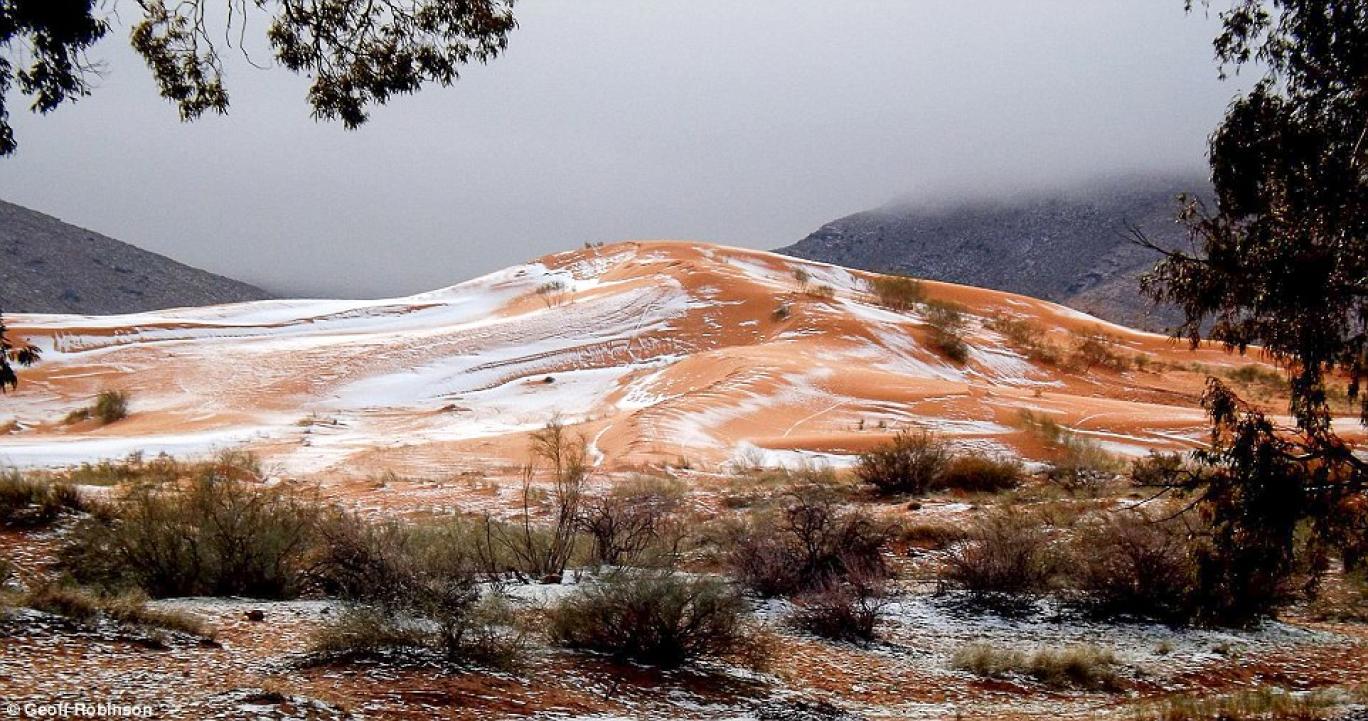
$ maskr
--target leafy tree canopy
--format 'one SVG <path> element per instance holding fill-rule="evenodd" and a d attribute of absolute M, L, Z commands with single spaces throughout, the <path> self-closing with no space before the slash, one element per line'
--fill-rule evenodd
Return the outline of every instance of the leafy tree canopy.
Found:
<path fill-rule="evenodd" d="M 226 113 L 229 106 L 221 50 L 241 45 L 251 14 L 268 16 L 266 38 L 278 64 L 312 79 L 307 98 L 315 118 L 340 119 L 349 130 L 366 122 L 368 106 L 384 103 L 395 95 L 415 92 L 425 83 L 452 84 L 464 64 L 490 61 L 506 48 L 508 34 L 516 27 L 511 0 L 135 0 L 136 14 L 130 37 L 133 49 L 146 60 L 163 97 L 175 103 L 183 120 L 193 120 L 207 111 Z M 117 12 L 104 0 L 0 0 L 0 155 L 9 155 L 17 148 L 5 102 L 12 87 L 32 98 L 31 109 L 42 114 L 89 94 L 99 67 L 86 54 L 126 12 L 127 3 Z M 214 23 L 208 17 L 226 11 L 226 22 Z"/>
<path fill-rule="evenodd" d="M 1359 401 L 1362 421 L 1368 425 L 1368 396 L 1358 391 L 1368 369 L 1368 131 L 1368 4 L 1360 0 L 1236 0 L 1219 14 L 1223 29 L 1213 43 L 1222 74 L 1244 68 L 1263 72 L 1251 90 L 1233 102 L 1209 142 L 1209 159 L 1215 194 L 1214 209 L 1189 200 L 1182 217 L 1190 230 L 1194 251 L 1170 253 L 1146 280 L 1146 290 L 1156 298 L 1183 307 L 1187 320 L 1177 331 L 1196 343 L 1207 324 L 1212 338 L 1242 352 L 1255 343 L 1291 370 L 1292 411 L 1303 432 L 1325 438 L 1330 422 L 1327 384 L 1338 370 L 1348 374 L 1348 397 Z"/>

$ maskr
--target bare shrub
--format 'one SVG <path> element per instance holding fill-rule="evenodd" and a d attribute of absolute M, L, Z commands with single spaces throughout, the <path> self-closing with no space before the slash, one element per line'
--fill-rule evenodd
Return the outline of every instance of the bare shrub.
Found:
<path fill-rule="evenodd" d="M 993 493 L 1013 489 L 1020 485 L 1025 477 L 1025 469 L 1019 460 L 1011 458 L 996 458 L 985 456 L 963 456 L 955 456 L 948 464 L 936 483 L 936 487 L 974 493 Z"/>
<path fill-rule="evenodd" d="M 887 442 L 860 455 L 855 471 L 856 477 L 862 482 L 870 485 L 883 494 L 895 494 L 904 493 L 921 494 L 933 488 L 939 481 L 951 458 L 949 447 L 944 442 L 925 432 L 914 433 L 903 431 Z"/>
<path fill-rule="evenodd" d="M 1018 650 L 997 648 L 980 642 L 958 650 L 951 662 L 957 668 L 986 678 L 1025 677 L 1052 688 L 1116 691 L 1122 683 L 1117 672 L 1118 663 L 1113 652 L 1090 645 L 1071 646 L 1062 648 L 1043 648 L 1028 654 Z"/>
<path fill-rule="evenodd" d="M 84 510 L 87 505 L 77 490 L 70 484 L 32 478 L 12 469 L 0 472 L 0 526 L 23 527 L 32 527 L 50 524 L 67 512 Z"/>
<path fill-rule="evenodd" d="M 1039 520 L 1024 513 L 1008 510 L 994 512 L 980 519 L 969 529 L 966 541 L 952 548 L 945 560 L 941 576 L 943 581 L 948 582 L 986 599 L 1001 595 L 1014 595 L 1047 590 L 1056 573 L 1057 558 L 1049 539 Z"/>
<path fill-rule="evenodd" d="M 820 300 L 831 300 L 835 298 L 836 292 L 832 286 L 823 284 L 811 287 L 806 290 L 806 294 L 811 297 Z"/>
<path fill-rule="evenodd" d="M 832 499 L 812 490 L 800 490 L 786 495 L 781 501 L 781 508 L 755 514 L 733 532 L 728 562 L 740 583 L 765 596 L 789 596 L 823 588 L 829 584 L 857 577 L 871 580 L 887 575 L 882 553 L 890 535 L 889 529 L 862 511 L 842 511 Z"/>
<path fill-rule="evenodd" d="M 1125 470 L 1124 463 L 1097 444 L 1085 438 L 1046 415 L 1023 410 L 1019 415 L 1019 421 L 1025 429 L 1040 438 L 1051 452 L 1052 465 L 1046 476 L 1051 482 L 1072 493 L 1084 492 L 1095 494 Z"/>
<path fill-rule="evenodd" d="M 290 598 L 299 592 L 303 583 L 306 562 L 321 509 L 313 497 L 286 486 L 268 488 L 223 478 L 212 465 L 182 487 L 167 488 L 131 487 L 107 507 L 78 523 L 62 552 L 63 567 L 80 581 L 106 587 L 137 586 L 154 597 L 202 595 L 238 595 L 266 598 Z"/>
<path fill-rule="evenodd" d="M 998 314 L 989 319 L 986 325 L 991 329 L 1002 334 L 1013 347 L 1022 352 L 1031 360 L 1050 365 L 1059 365 L 1064 355 L 1060 348 L 1048 342 L 1046 328 L 1035 322 L 1027 319 Z"/>
<path fill-rule="evenodd" d="M 616 487 L 606 496 L 586 502 L 580 513 L 579 526 L 593 541 L 593 558 L 596 563 L 611 565 L 633 564 L 641 565 L 648 555 L 656 556 L 651 562 L 669 565 L 677 555 L 683 536 L 682 528 L 673 518 L 680 505 L 682 492 L 679 486 L 662 479 L 638 478 Z"/>
<path fill-rule="evenodd" d="M 795 267 L 792 272 L 793 277 L 798 284 L 800 292 L 807 292 L 811 280 L 811 275 L 805 268 L 799 267 Z"/>
<path fill-rule="evenodd" d="M 479 584 L 482 563 L 466 536 L 468 529 L 459 525 L 409 526 L 392 523 L 370 524 L 348 514 L 337 514 L 323 525 L 321 555 L 314 563 L 314 573 L 321 586 L 355 605 L 338 622 L 315 638 L 315 649 L 321 653 L 349 657 L 365 657 L 383 649 L 422 647 L 439 649 L 448 660 L 476 662 L 505 669 L 516 662 L 524 647 L 524 632 L 498 596 L 482 596 Z"/>
<path fill-rule="evenodd" d="M 666 667 L 678 667 L 702 658 L 726 656 L 744 651 L 750 636 L 747 604 L 738 593 L 721 580 L 659 571 L 622 572 L 611 574 L 599 582 L 583 584 L 548 611 L 551 636 L 559 645 L 607 654 L 616 659 Z"/>
<path fill-rule="evenodd" d="M 568 300 L 571 291 L 569 286 L 564 280 L 554 279 L 541 284 L 536 288 L 536 293 L 548 309 L 562 305 Z"/>
<path fill-rule="evenodd" d="M 876 626 L 880 616 L 887 603 L 881 579 L 871 581 L 852 579 L 845 581 L 832 581 L 813 591 L 801 595 L 795 599 L 795 608 L 787 620 L 793 626 L 831 640 L 869 643 L 877 637 Z"/>
<path fill-rule="evenodd" d="M 1175 520 L 1153 520 L 1137 511 L 1111 513 L 1083 525 L 1075 536 L 1069 565 L 1072 584 L 1097 611 L 1111 615 L 1127 614 L 1173 621 L 1188 620 L 1195 612 L 1192 597 L 1197 571 L 1190 546 L 1188 529 L 1182 522 Z"/>
<path fill-rule="evenodd" d="M 572 434 L 559 419 L 554 419 L 541 430 L 532 435 L 530 449 L 531 461 L 523 468 L 521 488 L 521 512 L 516 522 L 510 525 L 485 518 L 485 543 L 491 556 L 502 553 L 515 559 L 517 572 L 538 578 L 561 575 L 575 549 L 584 488 L 591 470 L 587 457 L 587 442 L 583 436 Z M 547 528 L 538 528 L 533 519 L 534 509 L 542 504 L 533 482 L 540 465 L 545 465 L 551 486 L 544 499 L 551 522 Z"/>
<path fill-rule="evenodd" d="M 869 285 L 878 303 L 890 309 L 900 311 L 911 310 L 924 300 L 925 294 L 921 280 L 899 275 L 875 275 L 869 281 Z"/>

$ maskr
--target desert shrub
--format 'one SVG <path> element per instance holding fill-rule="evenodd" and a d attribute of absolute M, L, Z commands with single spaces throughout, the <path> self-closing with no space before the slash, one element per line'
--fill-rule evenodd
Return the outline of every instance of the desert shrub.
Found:
<path fill-rule="evenodd" d="M 0 472 L 0 526 L 29 527 L 45 525 L 53 522 L 65 512 L 84 510 L 87 505 L 78 491 L 71 484 L 35 479 L 12 469 Z"/>
<path fill-rule="evenodd" d="M 1021 512 L 1007 510 L 993 512 L 976 521 L 968 530 L 966 541 L 952 548 L 945 559 L 941 574 L 942 581 L 964 589 L 986 600 L 1000 596 L 1045 591 L 1055 577 L 1058 558 L 1039 519 Z"/>
<path fill-rule="evenodd" d="M 674 517 L 681 503 L 682 491 L 678 485 L 661 479 L 638 478 L 616 487 L 606 496 L 586 502 L 580 512 L 579 526 L 592 540 L 593 558 L 596 563 L 611 565 L 633 564 L 640 565 L 648 560 L 652 563 L 670 563 L 676 555 L 683 535 L 681 526 Z"/>
<path fill-rule="evenodd" d="M 1025 476 L 1025 469 L 1019 460 L 1011 458 L 996 458 L 985 456 L 964 456 L 954 457 L 947 465 L 935 485 L 936 488 L 952 489 L 973 493 L 994 493 L 1015 488 L 1020 485 Z"/>
<path fill-rule="evenodd" d="M 967 531 L 962 525 L 945 521 L 932 520 L 912 522 L 900 524 L 896 531 L 896 540 L 900 543 L 910 546 L 924 547 L 936 549 L 942 549 L 967 538 Z"/>
<path fill-rule="evenodd" d="M 590 477 L 587 440 L 581 435 L 574 434 L 558 419 L 553 419 L 542 429 L 531 435 L 528 464 L 523 468 L 520 494 L 521 506 L 519 515 L 510 523 L 497 521 L 487 516 L 484 527 L 486 554 L 491 557 L 505 556 L 512 559 L 514 572 L 538 578 L 561 575 L 576 549 L 584 488 Z M 536 475 L 544 470 L 550 487 L 545 491 L 533 485 Z M 533 519 L 536 511 L 544 511 L 550 519 L 549 524 L 536 524 Z"/>
<path fill-rule="evenodd" d="M 1119 339 L 1098 330 L 1072 334 L 1072 353 L 1068 363 L 1073 367 L 1087 371 L 1099 366 L 1113 371 L 1125 371 L 1129 366 L 1128 359 L 1114 349 Z"/>
<path fill-rule="evenodd" d="M 903 311 L 912 309 L 924 300 L 925 296 L 922 282 L 916 279 L 899 275 L 876 275 L 869 280 L 870 287 L 878 303 L 892 310 Z"/>
<path fill-rule="evenodd" d="M 100 602 L 98 597 L 87 590 L 72 586 L 54 583 L 45 583 L 36 586 L 23 596 L 22 605 L 38 610 L 79 621 L 89 621 L 95 619 L 100 613 Z"/>
<path fill-rule="evenodd" d="M 1028 653 L 1012 649 L 1002 649 L 982 642 L 962 647 L 954 656 L 951 663 L 955 668 L 988 678 L 1025 677 L 1052 688 L 1067 688 L 1093 690 L 1116 690 L 1121 686 L 1117 671 L 1118 662 L 1112 652 L 1093 646 L 1085 645 L 1056 648 L 1044 648 Z"/>
<path fill-rule="evenodd" d="M 811 274 L 804 268 L 798 267 L 793 269 L 792 274 L 796 282 L 798 283 L 800 291 L 807 291 L 811 280 Z"/>
<path fill-rule="evenodd" d="M 1173 520 L 1154 520 L 1137 511 L 1113 512 L 1082 526 L 1075 537 L 1068 566 L 1071 583 L 1094 609 L 1105 614 L 1127 614 L 1173 621 L 1188 620 L 1194 613 L 1192 594 L 1196 576 L 1195 562 L 1191 552 L 1188 529 L 1182 522 Z"/>
<path fill-rule="evenodd" d="M 795 607 L 787 620 L 793 626 L 825 638 L 839 641 L 868 642 L 876 639 L 876 624 L 887 603 L 881 581 L 868 582 L 855 580 L 840 582 L 833 581 L 816 590 L 803 594 L 795 599 Z"/>
<path fill-rule="evenodd" d="M 286 486 L 268 488 L 220 477 L 211 466 L 186 484 L 175 488 L 131 487 L 106 508 L 77 524 L 62 552 L 63 566 L 78 580 L 108 588 L 132 584 L 154 597 L 201 595 L 239 595 L 264 598 L 288 598 L 298 594 L 305 579 L 305 567 L 322 509 L 311 496 Z"/>
<path fill-rule="evenodd" d="M 17 579 L 18 575 L 17 569 L 9 559 L 0 554 L 0 596 L 11 583 Z"/>
<path fill-rule="evenodd" d="M 969 349 L 962 336 L 965 324 L 964 307 L 958 304 L 938 301 L 930 301 L 926 303 L 925 318 L 931 329 L 930 338 L 933 348 L 944 357 L 957 363 L 967 362 L 969 355 Z"/>
<path fill-rule="evenodd" d="M 913 433 L 904 431 L 899 433 L 889 441 L 860 455 L 854 472 L 859 481 L 874 487 L 878 492 L 885 494 L 911 493 L 916 494 L 925 493 L 938 483 L 951 458 L 948 445 L 926 432 Z"/>
<path fill-rule="evenodd" d="M 66 482 L 79 485 L 116 485 L 122 483 L 149 483 L 154 484 L 169 483 L 182 477 L 186 470 L 173 458 L 163 454 L 146 461 L 141 453 L 135 453 L 120 461 L 102 460 L 94 464 L 85 462 L 79 466 L 61 473 L 59 477 Z"/>
<path fill-rule="evenodd" d="M 831 498 L 813 490 L 802 490 L 785 495 L 780 508 L 754 514 L 733 531 L 727 560 L 736 578 L 743 584 L 763 596 L 791 596 L 854 578 L 876 579 L 888 573 L 881 553 L 890 537 L 890 529 L 863 512 L 840 510 Z"/>
<path fill-rule="evenodd" d="M 569 286 L 564 280 L 554 279 L 543 283 L 536 288 L 536 293 L 548 309 L 564 304 L 568 299 L 571 291 Z"/>
<path fill-rule="evenodd" d="M 779 323 L 791 317 L 792 312 L 790 306 L 786 303 L 779 303 L 771 313 L 771 319 Z"/>
<path fill-rule="evenodd" d="M 92 409 L 92 414 L 104 424 L 109 424 L 126 418 L 128 414 L 128 395 L 125 391 L 117 390 L 104 390 L 98 394 Z"/>
<path fill-rule="evenodd" d="M 391 652 L 409 649 L 425 649 L 430 647 L 430 636 L 415 624 L 396 618 L 393 614 L 368 606 L 350 607 L 328 623 L 314 631 L 310 638 L 309 649 L 320 661 L 339 662 L 375 658 Z"/>
<path fill-rule="evenodd" d="M 384 648 L 427 647 L 439 649 L 449 660 L 475 662 L 502 668 L 512 665 L 522 652 L 524 635 L 512 615 L 498 596 L 482 596 L 478 582 L 485 564 L 466 537 L 469 527 L 455 524 L 427 526 L 402 525 L 394 522 L 370 524 L 349 514 L 337 513 L 320 526 L 320 552 L 313 565 L 313 574 L 323 588 L 354 604 L 347 614 L 315 639 L 315 651 L 345 657 L 362 657 Z"/>
<path fill-rule="evenodd" d="M 85 421 L 91 418 L 92 412 L 89 407 L 82 407 L 69 412 L 63 417 L 62 424 L 69 425 Z"/>
<path fill-rule="evenodd" d="M 1059 365 L 1063 356 L 1062 351 L 1056 346 L 1048 342 L 1046 331 L 1041 325 L 1030 320 L 999 314 L 986 321 L 989 328 L 1003 335 L 1012 346 L 1026 355 L 1029 359 L 1049 365 Z"/>
<path fill-rule="evenodd" d="M 821 300 L 831 300 L 835 298 L 836 292 L 832 286 L 828 285 L 818 285 L 808 288 L 806 292 L 808 296 Z"/>
<path fill-rule="evenodd" d="M 1183 480 L 1183 474 L 1189 470 L 1182 454 L 1175 452 L 1169 453 L 1152 451 L 1145 456 L 1132 460 L 1128 476 L 1134 485 L 1144 487 L 1165 487 L 1175 485 Z"/>
<path fill-rule="evenodd" d="M 563 646 L 606 654 L 616 659 L 674 668 L 702 658 L 725 656 L 742 651 L 749 639 L 747 604 L 741 596 L 725 582 L 714 578 L 688 576 L 662 571 L 620 572 L 612 574 L 597 582 L 583 584 L 548 611 L 550 637 Z"/>

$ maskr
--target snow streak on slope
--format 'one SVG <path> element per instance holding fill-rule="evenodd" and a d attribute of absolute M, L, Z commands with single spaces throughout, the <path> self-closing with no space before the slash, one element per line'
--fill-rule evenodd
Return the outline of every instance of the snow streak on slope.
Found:
<path fill-rule="evenodd" d="M 902 428 L 931 428 L 971 448 L 1031 455 L 1039 451 L 1015 421 L 1022 408 L 1051 412 L 1126 453 L 1184 444 L 1202 424 L 1194 402 L 1201 380 L 1140 373 L 1068 373 L 1030 361 L 984 325 L 997 313 L 1029 318 L 1056 336 L 1096 328 L 1116 333 L 1128 352 L 1193 359 L 1155 336 L 1109 327 L 1057 305 L 985 290 L 927 282 L 930 296 L 966 307 L 969 359 L 961 365 L 932 350 L 926 318 L 879 307 L 867 291 L 864 273 L 752 251 L 684 243 L 631 243 L 556 255 L 433 292 L 397 299 L 269 301 L 121 316 L 15 316 L 15 333 L 38 342 L 46 354 L 0 410 L 17 422 L 17 430 L 0 438 L 0 460 L 20 465 L 61 465 L 119 457 L 134 451 L 194 454 L 247 445 L 286 474 L 364 474 L 387 468 L 429 474 L 515 462 L 523 454 L 526 433 L 556 418 L 581 427 L 597 459 L 608 466 L 677 461 L 727 463 L 739 455 L 773 464 L 815 458 L 837 462 Z M 133 415 L 109 426 L 59 422 L 105 387 L 129 391 Z M 1201 350 L 1205 364 L 1231 364 L 1229 356 Z M 799 266 L 807 272 L 805 285 L 794 278 Z"/>

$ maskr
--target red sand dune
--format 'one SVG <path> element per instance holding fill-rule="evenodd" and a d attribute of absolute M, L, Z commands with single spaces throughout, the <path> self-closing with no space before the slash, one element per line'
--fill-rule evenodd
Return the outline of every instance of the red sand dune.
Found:
<path fill-rule="evenodd" d="M 924 313 L 884 310 L 870 293 L 867 273 L 760 252 L 692 243 L 642 242 L 562 253 L 431 293 L 379 301 L 269 301 L 108 317 L 14 315 L 13 332 L 43 345 L 45 356 L 0 407 L 18 426 L 0 439 L 0 460 L 20 465 L 62 465 L 144 451 L 190 455 L 243 445 L 286 474 L 448 473 L 518 462 L 528 433 L 557 415 L 582 430 L 603 468 L 665 463 L 840 463 L 899 429 L 926 428 L 968 449 L 1041 458 L 1041 443 L 1019 423 L 1022 410 L 1049 415 L 1120 454 L 1186 447 L 1201 441 L 1203 421 L 1198 399 L 1205 377 L 1261 361 L 1112 325 L 1055 304 L 991 290 L 925 282 L 928 298 L 965 306 L 968 361 L 956 364 L 934 349 Z M 1031 360 L 1019 346 L 990 327 L 995 316 L 1036 323 L 1039 340 L 1068 352 L 1084 333 L 1103 332 L 1114 354 L 1147 359 L 1145 370 L 1078 369 Z M 107 387 L 129 391 L 132 414 L 116 424 L 62 424 L 62 418 Z M 1274 394 L 1262 400 L 1279 412 L 1286 404 Z M 811 276 L 804 287 L 794 276 L 799 267 Z"/>

